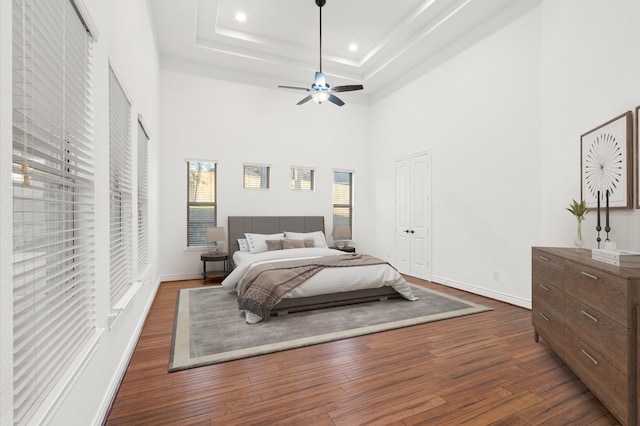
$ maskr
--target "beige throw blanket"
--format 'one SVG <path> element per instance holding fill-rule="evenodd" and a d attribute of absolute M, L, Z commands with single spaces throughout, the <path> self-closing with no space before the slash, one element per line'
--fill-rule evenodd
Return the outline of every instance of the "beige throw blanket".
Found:
<path fill-rule="evenodd" d="M 346 267 L 382 264 L 388 264 L 384 260 L 367 255 L 359 254 L 344 254 L 346 255 L 326 256 L 316 258 L 264 263 L 251 268 L 238 283 L 238 301 L 240 310 L 247 310 L 262 317 L 264 321 L 268 320 L 272 309 L 284 295 L 298 286 L 306 280 L 325 268 Z"/>

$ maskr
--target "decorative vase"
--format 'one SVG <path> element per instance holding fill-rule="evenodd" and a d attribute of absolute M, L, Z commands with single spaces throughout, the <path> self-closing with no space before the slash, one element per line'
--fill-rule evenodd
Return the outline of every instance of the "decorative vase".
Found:
<path fill-rule="evenodd" d="M 582 252 L 584 244 L 584 241 L 582 237 L 581 226 L 582 221 L 579 217 L 578 220 L 578 225 L 577 234 L 575 238 L 574 239 L 574 244 L 576 247 L 576 251 L 578 252 Z"/>

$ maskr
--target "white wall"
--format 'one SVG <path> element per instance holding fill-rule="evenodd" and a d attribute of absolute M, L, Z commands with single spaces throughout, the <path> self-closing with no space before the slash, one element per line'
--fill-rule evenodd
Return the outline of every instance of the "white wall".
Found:
<path fill-rule="evenodd" d="M 561 1 L 544 1 L 542 8 L 542 59 L 541 64 L 542 122 L 540 143 L 542 156 L 539 161 L 544 172 L 541 177 L 540 194 L 544 204 L 540 210 L 541 224 L 539 235 L 532 243 L 550 245 L 570 245 L 577 228 L 575 218 L 563 209 L 573 198 L 580 198 L 580 135 L 635 107 L 640 104 L 640 3 L 636 0 L 621 0 L 613 3 L 596 1 L 565 0 Z M 640 250 L 640 210 L 611 211 L 611 238 L 619 248 Z M 583 223 L 583 236 L 591 249 L 596 247 L 596 213 L 590 212 Z"/>
<path fill-rule="evenodd" d="M 433 280 L 523 306 L 530 306 L 530 249 L 532 245 L 571 246 L 577 227 L 575 218 L 565 210 L 573 198 L 580 198 L 580 135 L 639 104 L 640 68 L 639 6 L 637 1 L 627 0 L 612 4 L 595 1 L 546 1 L 519 19 L 390 96 L 372 107 L 373 166 L 378 172 L 375 190 L 378 241 L 375 251 L 385 253 L 393 240 L 395 209 L 387 202 L 394 197 L 393 175 L 395 158 L 427 149 L 432 149 L 433 235 Z M 610 236 L 621 248 L 640 249 L 640 210 L 611 212 L 613 231 Z M 583 224 L 583 234 L 590 248 L 595 247 L 595 215 L 591 213 Z M 499 272 L 500 280 L 493 280 L 493 272 Z"/>
<path fill-rule="evenodd" d="M 72 376 L 52 393 L 47 411 L 38 414 L 34 422 L 55 425 L 81 425 L 100 424 L 116 391 L 159 283 L 157 265 L 158 192 L 157 188 L 158 158 L 160 135 L 158 123 L 159 109 L 159 68 L 158 55 L 146 0 L 115 0 L 108 2 L 97 0 L 85 0 L 80 2 L 84 5 L 99 34 L 98 42 L 94 45 L 93 60 L 95 105 L 94 109 L 96 174 L 95 179 L 96 271 L 96 312 L 99 337 L 91 351 L 75 364 L 77 368 Z M 132 102 L 132 165 L 137 163 L 137 114 L 142 113 L 151 136 L 149 154 L 150 254 L 151 271 L 125 309 L 109 328 L 109 141 L 108 128 L 109 81 L 108 66 L 110 58 Z M 1 191 L 0 218 L 10 226 L 2 226 L 1 262 L 2 302 L 0 378 L 2 376 L 0 424 L 11 423 L 13 398 L 11 385 L 12 357 L 12 319 L 11 212 L 11 118 L 10 111 L 11 51 L 10 36 L 5 30 L 11 31 L 11 0 L 1 0 L 0 6 L 2 26 L 0 48 L 0 83 L 2 103 L 0 110 L 0 133 L 2 140 L 0 155 Z"/>
<path fill-rule="evenodd" d="M 382 254 L 393 248 L 394 257 L 395 204 L 387 202 L 395 198 L 395 159 L 425 150 L 432 150 L 432 277 L 434 281 L 460 287 L 518 304 L 526 304 L 529 298 L 527 288 L 517 285 L 529 271 L 529 243 L 536 233 L 539 171 L 536 159 L 539 155 L 539 10 L 535 10 L 478 43 L 394 94 L 375 104 L 372 109 L 372 128 L 374 155 L 373 167 L 380 172 L 376 177 L 377 253 Z M 493 281 L 493 271 L 499 272 L 501 280 Z"/>
<path fill-rule="evenodd" d="M 266 89 L 212 79 L 195 69 L 175 64 L 161 71 L 161 126 L 162 140 L 160 164 L 161 175 L 160 221 L 161 225 L 159 269 L 162 280 L 182 279 L 201 277 L 202 265 L 199 256 L 205 249 L 186 250 L 186 191 L 187 183 L 186 160 L 214 160 L 218 162 L 218 224 L 227 228 L 227 217 L 237 215 L 324 215 L 327 236 L 332 232 L 332 182 L 334 169 L 353 170 L 356 208 L 354 215 L 354 237 L 359 247 L 366 246 L 368 233 L 372 226 L 366 182 L 368 175 L 367 167 L 369 110 L 368 106 L 350 102 L 348 93 L 342 97 L 347 104 L 340 108 L 331 104 L 318 105 L 312 102 L 299 106 L 295 105 L 306 93 L 279 89 Z M 242 188 L 243 163 L 262 163 L 271 165 L 271 190 L 246 190 Z M 289 175 L 291 166 L 307 166 L 315 169 L 315 192 L 290 191 Z"/>

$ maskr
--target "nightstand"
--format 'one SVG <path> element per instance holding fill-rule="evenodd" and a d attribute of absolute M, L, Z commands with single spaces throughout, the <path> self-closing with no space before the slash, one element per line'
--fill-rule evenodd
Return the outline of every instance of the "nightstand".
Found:
<path fill-rule="evenodd" d="M 354 253 L 356 252 L 356 248 L 355 247 L 345 246 L 341 248 L 340 248 L 336 246 L 335 247 L 331 247 L 331 248 L 345 252 L 350 253 Z"/>
<path fill-rule="evenodd" d="M 206 284 L 207 276 L 207 268 L 206 266 L 207 262 L 224 262 L 224 267 L 223 271 L 222 278 L 225 278 L 228 273 L 229 268 L 228 259 L 228 253 L 221 253 L 219 254 L 202 254 L 201 259 L 203 263 L 203 278 L 204 284 Z M 210 275 L 213 276 L 221 276 L 220 274 Z"/>

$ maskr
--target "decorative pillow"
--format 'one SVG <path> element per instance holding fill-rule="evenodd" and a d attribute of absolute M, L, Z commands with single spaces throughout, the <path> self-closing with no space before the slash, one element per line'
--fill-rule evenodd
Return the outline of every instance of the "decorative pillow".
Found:
<path fill-rule="evenodd" d="M 283 249 L 283 240 L 266 240 L 267 247 L 268 251 L 281 250 Z"/>
<path fill-rule="evenodd" d="M 248 242 L 246 239 L 239 239 L 237 240 L 239 247 L 239 251 L 244 252 L 250 252 Z"/>
<path fill-rule="evenodd" d="M 308 238 L 303 240 L 305 248 L 312 248 L 315 246 L 313 238 Z"/>
<path fill-rule="evenodd" d="M 301 248 L 305 248 L 305 241 L 303 240 L 283 239 L 282 242 L 282 248 L 284 249 Z"/>
<path fill-rule="evenodd" d="M 250 253 L 257 253 L 269 251 L 265 240 L 278 240 L 284 238 L 284 233 L 272 234 L 263 234 L 245 233 L 246 238 L 249 246 Z"/>
<path fill-rule="evenodd" d="M 285 237 L 288 239 L 303 240 L 308 238 L 312 238 L 314 242 L 314 247 L 328 248 L 325 238 L 324 233 L 320 231 L 305 233 L 287 232 L 289 231 L 285 232 Z"/>

